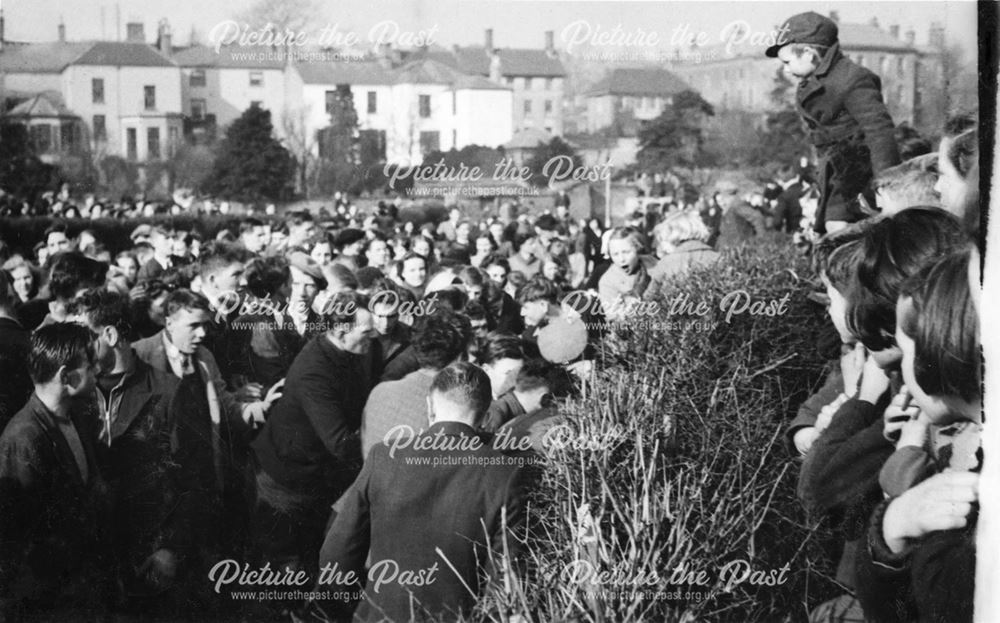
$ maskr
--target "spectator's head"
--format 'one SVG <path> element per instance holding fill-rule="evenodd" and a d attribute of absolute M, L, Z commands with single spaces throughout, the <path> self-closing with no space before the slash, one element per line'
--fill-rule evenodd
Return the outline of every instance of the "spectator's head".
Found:
<path fill-rule="evenodd" d="M 829 302 L 828 313 L 843 343 L 852 345 L 859 337 L 852 333 L 847 324 L 847 311 L 850 306 L 850 297 L 857 297 L 856 275 L 863 258 L 863 248 L 859 238 L 862 232 L 856 229 L 853 236 L 840 236 L 838 246 L 829 243 L 824 251 L 826 257 L 822 261 L 820 276 L 825 287 Z M 835 233 L 840 235 L 844 230 Z"/>
<path fill-rule="evenodd" d="M 715 193 L 716 201 L 723 212 L 726 212 L 740 201 L 739 193 L 741 189 L 737 183 L 729 179 L 722 179 L 715 184 Z"/>
<path fill-rule="evenodd" d="M 249 253 L 258 254 L 264 250 L 268 243 L 267 228 L 263 222 L 255 218 L 250 217 L 242 220 L 239 227 L 239 241 Z"/>
<path fill-rule="evenodd" d="M 398 324 L 402 309 L 403 301 L 398 288 L 389 279 L 382 279 L 373 284 L 370 301 L 370 308 L 373 318 L 374 329 L 381 336 L 386 336 L 392 333 Z"/>
<path fill-rule="evenodd" d="M 638 230 L 626 227 L 617 229 L 612 232 L 608 242 L 608 252 L 613 263 L 623 270 L 629 273 L 633 272 L 639 265 L 639 256 L 643 249 L 642 237 Z"/>
<path fill-rule="evenodd" d="M 339 263 L 333 262 L 322 266 L 322 273 L 327 283 L 326 292 L 331 296 L 339 292 L 356 291 L 359 284 L 356 276 L 350 269 Z"/>
<path fill-rule="evenodd" d="M 15 309 L 20 303 L 19 297 L 14 288 L 12 283 L 12 279 L 6 271 L 0 271 L 0 315 L 6 316 L 11 318 L 15 317 Z"/>
<path fill-rule="evenodd" d="M 538 244 L 538 237 L 533 233 L 523 233 L 515 236 L 514 244 L 515 250 L 524 260 L 529 262 L 535 259 L 539 253 Z"/>
<path fill-rule="evenodd" d="M 311 250 L 310 254 L 313 260 L 320 265 L 324 266 L 330 263 L 334 257 L 333 246 L 328 236 L 323 235 L 316 241 Z"/>
<path fill-rule="evenodd" d="M 391 259 L 391 253 L 388 243 L 382 234 L 376 232 L 373 237 L 366 242 L 364 249 L 364 255 L 367 261 L 367 266 L 383 269 L 388 264 Z"/>
<path fill-rule="evenodd" d="M 409 248 L 411 252 L 421 256 L 430 262 L 433 258 L 434 247 L 433 243 L 427 236 L 417 234 L 411 238 Z"/>
<path fill-rule="evenodd" d="M 322 267 L 318 264 L 308 255 L 300 251 L 292 253 L 289 258 L 290 292 L 290 310 L 298 314 L 304 314 L 310 309 L 319 292 L 327 288 L 327 282 L 323 274 Z"/>
<path fill-rule="evenodd" d="M 288 247 L 304 247 L 315 235 L 316 229 L 312 215 L 308 210 L 301 210 L 289 214 L 286 220 L 286 224 L 288 228 Z"/>
<path fill-rule="evenodd" d="M 334 239 L 334 245 L 337 252 L 343 256 L 352 258 L 358 256 L 366 239 L 364 231 L 352 227 L 341 230 Z"/>
<path fill-rule="evenodd" d="M 475 237 L 475 247 L 474 251 L 476 256 L 487 256 L 497 249 L 496 245 L 490 233 L 482 233 Z"/>
<path fill-rule="evenodd" d="M 39 279 L 35 268 L 21 256 L 15 255 L 6 261 L 3 266 L 3 270 L 9 277 L 9 281 L 13 291 L 16 295 L 18 303 L 24 303 L 34 298 L 38 291 Z"/>
<path fill-rule="evenodd" d="M 211 310 L 209 302 L 204 296 L 186 289 L 177 289 L 167 295 L 164 304 L 165 334 L 172 345 L 183 354 L 188 355 L 194 354 L 207 336 L 211 321 Z"/>
<path fill-rule="evenodd" d="M 435 313 L 423 317 L 416 332 L 412 342 L 419 365 L 424 369 L 440 370 L 465 355 L 472 335 L 471 323 L 468 318 L 462 314 L 442 309 Z"/>
<path fill-rule="evenodd" d="M 494 399 L 513 388 L 517 375 L 524 363 L 525 357 L 520 337 L 495 332 L 491 332 L 484 339 L 480 340 L 478 355 L 479 364 L 487 374 L 490 379 Z"/>
<path fill-rule="evenodd" d="M 982 374 L 978 319 L 968 277 L 971 249 L 964 249 L 945 257 L 926 268 L 903 284 L 896 308 L 896 340 L 902 352 L 901 370 L 905 382 L 915 403 L 935 424 L 946 425 L 961 419 L 979 421 L 981 410 L 981 390 Z"/>
<path fill-rule="evenodd" d="M 288 299 L 287 287 L 291 276 L 287 261 L 281 257 L 258 257 L 251 260 L 246 266 L 245 274 L 246 288 L 251 295 L 257 298 L 283 301 Z"/>
<path fill-rule="evenodd" d="M 47 257 L 50 258 L 58 253 L 69 251 L 71 247 L 71 243 L 65 223 L 53 223 L 45 232 L 44 236 L 47 254 Z"/>
<path fill-rule="evenodd" d="M 106 264 L 86 257 L 81 253 L 72 251 L 59 253 L 50 259 L 49 291 L 53 298 L 64 303 L 72 300 L 82 290 L 100 286 L 104 284 L 108 268 Z"/>
<path fill-rule="evenodd" d="M 896 321 L 895 307 L 903 282 L 917 273 L 934 259 L 964 247 L 968 238 L 957 219 L 951 214 L 937 208 L 919 207 L 908 209 L 877 222 L 865 231 L 860 240 L 863 258 L 856 271 L 856 295 L 851 294 L 846 316 L 848 329 L 857 336 L 884 368 L 898 365 L 900 353 L 895 343 Z"/>
<path fill-rule="evenodd" d="M 568 277 L 568 267 L 565 263 L 559 256 L 548 255 L 542 260 L 541 275 L 550 280 L 556 283 L 565 283 Z"/>
<path fill-rule="evenodd" d="M 126 294 L 111 291 L 105 288 L 92 288 L 81 293 L 74 302 L 74 312 L 80 322 L 97 336 L 96 347 L 96 359 L 99 369 L 99 374 L 106 374 L 114 370 L 117 354 L 129 349 L 133 330 L 132 307 Z"/>
<path fill-rule="evenodd" d="M 499 221 L 495 221 L 488 226 L 488 231 L 494 245 L 494 247 L 505 240 L 504 231 L 504 224 Z"/>
<path fill-rule="evenodd" d="M 129 286 L 135 285 L 139 267 L 138 261 L 133 251 L 121 251 L 115 258 L 115 264 L 119 271 L 123 276 Z"/>
<path fill-rule="evenodd" d="M 485 270 L 490 279 L 496 284 L 502 288 L 506 286 L 508 277 L 510 273 L 510 266 L 507 260 L 499 254 L 493 254 L 484 259 L 481 265 Z"/>
<path fill-rule="evenodd" d="M 80 232 L 77 237 L 77 249 L 81 252 L 91 257 L 94 255 L 94 250 L 98 244 L 98 240 L 95 232 L 90 229 L 85 229 Z"/>
<path fill-rule="evenodd" d="M 909 160 L 880 172 L 875 181 L 876 199 L 882 214 L 893 214 L 908 207 L 918 205 L 932 205 L 938 202 L 938 195 L 935 189 L 938 180 L 933 159 L 923 156 Z"/>
<path fill-rule="evenodd" d="M 554 398 L 572 395 L 575 389 L 571 376 L 562 366 L 540 359 L 532 359 L 525 361 L 517 374 L 514 386 L 515 393 L 526 413 L 531 413 L 544 407 L 549 406 Z"/>
<path fill-rule="evenodd" d="M 461 221 L 455 226 L 456 240 L 459 244 L 468 245 L 470 242 L 470 237 L 473 231 L 472 224 L 468 221 Z"/>
<path fill-rule="evenodd" d="M 154 257 L 164 260 L 171 255 L 173 248 L 173 237 L 169 231 L 159 225 L 150 227 L 149 241 L 152 247 Z"/>
<path fill-rule="evenodd" d="M 980 226 L 979 185 L 978 131 L 975 126 L 960 132 L 959 128 L 966 127 L 967 121 L 955 120 L 946 127 L 945 135 L 941 141 L 938 157 L 938 181 L 935 189 L 940 195 L 942 207 L 956 215 L 972 235 L 977 235 Z"/>
<path fill-rule="evenodd" d="M 363 354 L 369 351 L 371 342 L 377 335 L 374 327 L 372 314 L 369 309 L 369 301 L 368 297 L 355 291 L 342 291 L 332 296 L 324 307 L 325 321 L 329 327 L 326 336 L 341 351 L 351 354 Z"/>
<path fill-rule="evenodd" d="M 68 399 L 89 397 L 95 385 L 96 376 L 95 337 L 89 329 L 77 323 L 67 322 L 58 322 L 40 327 L 31 335 L 28 362 L 28 370 L 37 392 L 53 395 L 61 402 Z"/>
<path fill-rule="evenodd" d="M 538 326 L 549 315 L 552 307 L 558 305 L 559 289 L 552 281 L 541 276 L 536 276 L 524 285 L 519 294 L 519 301 L 521 305 L 521 313 L 527 326 Z"/>
<path fill-rule="evenodd" d="M 483 270 L 472 266 L 467 266 L 458 271 L 458 276 L 467 293 L 470 300 L 481 300 L 486 282 L 489 278 Z"/>
<path fill-rule="evenodd" d="M 425 285 L 427 276 L 427 260 L 424 256 L 414 252 L 410 252 L 399 262 L 399 278 L 403 283 L 412 288 L 422 289 Z"/>
<path fill-rule="evenodd" d="M 707 242 L 710 237 L 710 232 L 698 212 L 694 210 L 683 210 L 671 214 L 654 228 L 654 234 L 660 255 L 665 255 L 674 251 L 682 243 L 692 241 Z"/>
<path fill-rule="evenodd" d="M 444 368 L 434 377 L 427 400 L 431 423 L 448 421 L 463 423 L 475 429 L 479 426 L 491 402 L 490 379 L 481 368 L 466 362 L 459 362 Z"/>
<path fill-rule="evenodd" d="M 199 272 L 202 283 L 202 291 L 210 298 L 217 299 L 234 296 L 245 283 L 246 250 L 241 245 L 220 241 L 213 241 L 203 248 L 199 257 Z"/>
<path fill-rule="evenodd" d="M 135 243 L 132 250 L 136 257 L 138 263 L 140 267 L 144 266 L 154 255 L 154 250 L 151 243 L 147 240 L 145 241 L 139 241 Z"/>

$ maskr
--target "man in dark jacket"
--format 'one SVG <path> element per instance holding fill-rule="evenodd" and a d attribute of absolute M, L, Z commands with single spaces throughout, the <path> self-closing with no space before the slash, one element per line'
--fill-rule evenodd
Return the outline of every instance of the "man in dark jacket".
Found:
<path fill-rule="evenodd" d="M 503 551 L 516 560 L 520 549 L 516 534 L 525 521 L 525 497 L 534 472 L 524 458 L 504 455 L 488 438 L 478 437 L 476 430 L 491 398 L 490 380 L 482 369 L 468 363 L 454 363 L 435 376 L 427 402 L 432 415 L 431 427 L 417 438 L 405 436 L 375 446 L 360 475 L 339 504 L 340 511 L 327 534 L 320 557 L 322 568 L 337 569 L 337 577 L 319 577 L 318 590 L 358 591 L 361 577 L 369 577 L 355 620 L 369 621 L 462 618 L 471 612 L 493 566 Z M 349 607 L 350 603 L 329 604 L 333 609 Z M 366 557 L 370 562 L 368 574 L 364 572 Z"/>
<path fill-rule="evenodd" d="M 293 363 L 286 378 L 286 392 L 252 445 L 258 462 L 257 483 L 258 500 L 254 518 L 255 539 L 261 555 L 276 568 L 313 571 L 331 506 L 354 479 L 361 467 L 360 424 L 369 386 L 363 370 L 362 355 L 366 353 L 375 334 L 367 298 L 355 292 L 340 292 L 329 303 L 329 330 L 305 346 Z"/>
<path fill-rule="evenodd" d="M 97 402 L 102 424 L 99 443 L 106 457 L 103 466 L 114 495 L 112 524 L 117 570 L 125 604 L 135 597 L 161 594 L 156 605 L 144 599 L 144 608 L 169 608 L 194 598 L 194 591 L 177 587 L 178 578 L 204 577 L 198 572 L 183 573 L 181 569 L 193 570 L 203 554 L 209 528 L 214 491 L 212 424 L 207 412 L 183 408 L 184 396 L 178 397 L 179 378 L 156 370 L 139 359 L 127 338 L 131 329 L 128 297 L 101 288 L 83 292 L 75 304 L 78 319 L 98 335 L 97 355 L 101 370 L 97 378 Z"/>
<path fill-rule="evenodd" d="M 790 17 L 781 28 L 777 43 L 766 50 L 767 57 L 780 57 L 788 72 L 800 78 L 796 94 L 797 107 L 805 125 L 810 143 L 815 146 L 819 157 L 819 184 L 821 195 L 814 227 L 818 233 L 837 230 L 864 217 L 857 195 L 865 194 L 870 206 L 875 204 L 870 182 L 875 174 L 901 162 L 894 136 L 894 123 L 883 102 L 879 76 L 845 58 L 840 49 L 837 24 L 830 19 L 811 11 Z"/>
<path fill-rule="evenodd" d="M 97 428 L 92 403 L 97 364 L 92 332 L 78 324 L 58 322 L 42 327 L 32 335 L 28 365 L 35 389 L 27 404 L 14 416 L 0 437 L 0 620 L 11 620 L 57 606 L 81 609 L 96 605 L 103 583 L 91 567 L 101 568 L 103 551 L 99 537 L 101 500 L 106 488 L 99 473 L 95 450 Z"/>
<path fill-rule="evenodd" d="M 0 386 L 0 433 L 2 433 L 7 423 L 17 411 L 21 409 L 30 397 L 33 387 L 28 372 L 27 362 L 29 350 L 29 334 L 17 319 L 15 310 L 17 298 L 6 272 L 0 270 L 0 379 L 4 379 Z"/>

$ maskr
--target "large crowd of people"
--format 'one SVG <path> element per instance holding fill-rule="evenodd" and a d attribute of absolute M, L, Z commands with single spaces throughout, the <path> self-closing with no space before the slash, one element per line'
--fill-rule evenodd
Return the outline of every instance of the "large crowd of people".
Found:
<path fill-rule="evenodd" d="M 693 205 L 667 199 L 606 232 L 597 220 L 574 220 L 565 197 L 549 212 L 468 219 L 457 206 L 442 223 L 402 222 L 391 204 L 368 216 L 341 204 L 325 220 L 308 212 L 290 212 L 278 223 L 249 216 L 210 239 L 154 223 L 135 226 L 128 249 L 110 249 L 94 229 L 74 232 L 58 221 L 38 241 L 6 240 L 0 293 L 0 621 L 30 620 L 46 612 L 152 614 L 164 617 L 290 616 L 298 620 L 396 620 L 468 614 L 490 578 L 504 573 L 531 541 L 524 499 L 535 481 L 546 430 L 561 418 L 560 403 L 592 378 L 598 347 L 642 302 L 659 300 L 686 271 L 717 262 L 726 248 L 746 243 L 770 228 L 795 235 L 812 258 L 843 351 L 822 388 L 804 404 L 788 431 L 788 443 L 802 458 L 799 490 L 806 512 L 829 516 L 843 527 L 843 556 L 836 576 L 850 594 L 816 608 L 814 620 L 971 620 L 981 404 L 978 334 L 978 132 L 970 119 L 957 119 L 947 127 L 939 150 L 878 171 L 872 205 L 854 210 L 828 203 L 812 223 L 817 196 L 797 169 L 785 167 L 774 184 L 748 189 L 724 177 Z M 225 564 L 309 580 L 310 599 L 283 594 L 250 606 L 219 587 L 241 584 Z"/>

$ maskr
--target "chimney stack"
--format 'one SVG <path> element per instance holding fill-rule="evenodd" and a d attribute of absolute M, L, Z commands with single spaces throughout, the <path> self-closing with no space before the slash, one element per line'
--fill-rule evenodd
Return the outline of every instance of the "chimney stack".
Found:
<path fill-rule="evenodd" d="M 550 53 L 554 51 L 554 31 L 548 30 L 550 31 L 545 31 L 545 50 Z"/>
<path fill-rule="evenodd" d="M 58 25 L 58 40 L 61 42 L 65 42 L 66 38 L 66 31 L 64 22 L 61 19 Z"/>
<path fill-rule="evenodd" d="M 130 22 L 126 24 L 126 42 L 133 43 L 146 43 L 143 23 L 139 22 Z"/>
<path fill-rule="evenodd" d="M 875 28 L 879 28 L 879 23 L 877 17 L 872 17 L 869 22 L 870 25 Z"/>
<path fill-rule="evenodd" d="M 172 55 L 172 32 L 166 19 L 162 19 L 158 26 L 158 34 L 157 47 L 162 54 L 168 57 Z"/>
<path fill-rule="evenodd" d="M 911 28 L 906 32 L 905 36 L 905 40 L 908 46 L 915 46 L 915 31 Z"/>
<path fill-rule="evenodd" d="M 829 18 L 834 22 L 839 24 L 839 12 L 835 10 L 833 10 L 829 12 Z"/>
<path fill-rule="evenodd" d="M 895 39 L 899 39 L 900 27 L 898 24 L 895 24 L 890 26 L 890 35 Z"/>
<path fill-rule="evenodd" d="M 492 52 L 494 48 L 493 43 L 493 28 L 485 29 L 485 47 L 488 54 Z"/>
<path fill-rule="evenodd" d="M 3 13 L 2 8 L 0 8 L 0 50 L 2 50 L 4 41 L 4 25 L 5 25 Z"/>

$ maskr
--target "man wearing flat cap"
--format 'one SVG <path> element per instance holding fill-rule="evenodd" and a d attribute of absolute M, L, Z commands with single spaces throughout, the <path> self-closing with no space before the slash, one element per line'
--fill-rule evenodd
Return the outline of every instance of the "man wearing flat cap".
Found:
<path fill-rule="evenodd" d="M 337 254 L 332 263 L 339 263 L 346 267 L 352 271 L 357 271 L 360 265 L 357 259 L 360 254 L 366 236 L 362 230 L 354 228 L 345 228 L 337 233 L 333 238 L 333 242 Z"/>
<path fill-rule="evenodd" d="M 312 309 L 318 293 L 327 287 L 327 282 L 318 263 L 304 252 L 296 251 L 288 255 L 290 295 L 287 301 L 274 300 L 267 303 L 262 302 L 259 308 L 235 321 L 232 326 L 240 328 L 241 361 L 249 381 L 261 384 L 265 390 L 285 377 L 295 358 L 308 341 L 325 332 L 326 328 L 322 317 Z"/>
<path fill-rule="evenodd" d="M 858 197 L 863 194 L 871 205 L 875 205 L 871 182 L 875 174 L 901 162 L 893 134 L 894 124 L 883 100 L 880 77 L 846 58 L 840 50 L 837 23 L 812 11 L 790 17 L 778 31 L 777 41 L 764 52 L 768 57 L 781 59 L 786 72 L 799 79 L 796 95 L 797 108 L 805 126 L 809 140 L 815 147 L 819 158 L 818 179 L 821 195 L 817 212 L 815 229 L 819 234 L 838 230 L 865 217 Z"/>

